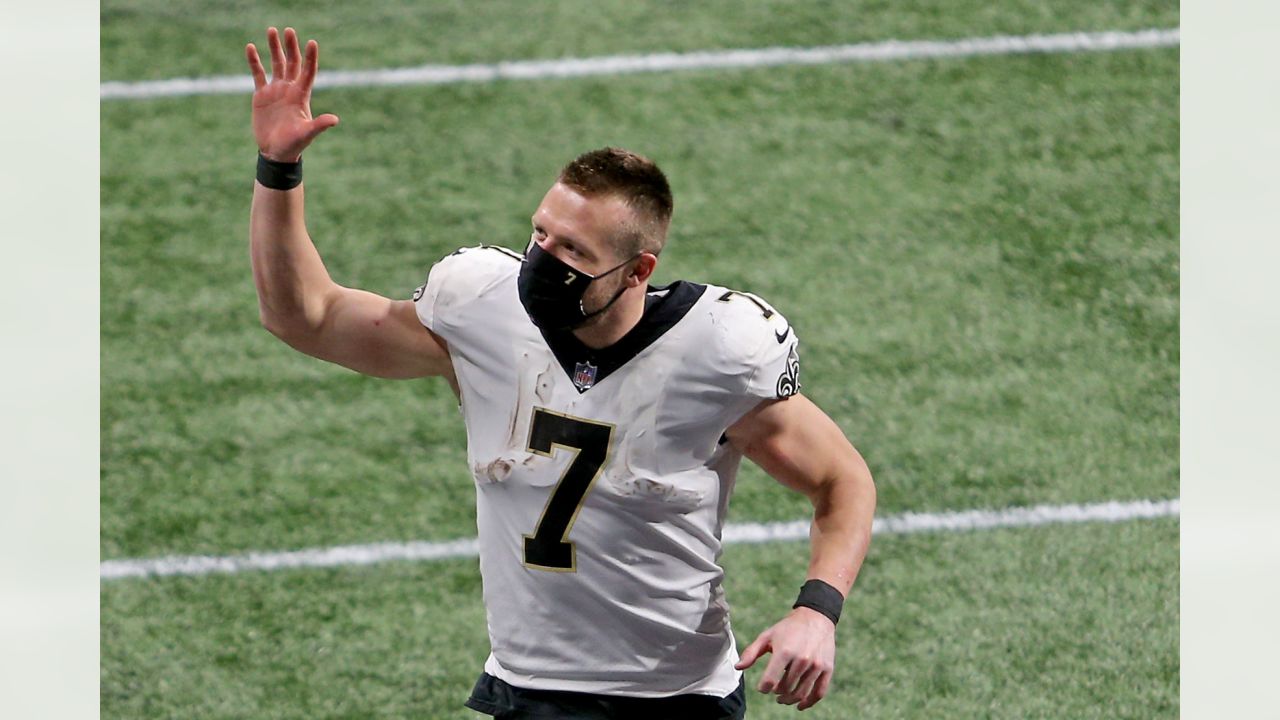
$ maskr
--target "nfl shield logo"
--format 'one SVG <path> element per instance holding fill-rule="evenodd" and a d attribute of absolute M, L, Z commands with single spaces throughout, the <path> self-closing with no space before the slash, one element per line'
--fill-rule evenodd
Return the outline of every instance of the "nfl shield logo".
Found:
<path fill-rule="evenodd" d="M 594 384 L 598 368 L 589 363 L 576 363 L 573 381 L 580 392 L 587 390 Z"/>

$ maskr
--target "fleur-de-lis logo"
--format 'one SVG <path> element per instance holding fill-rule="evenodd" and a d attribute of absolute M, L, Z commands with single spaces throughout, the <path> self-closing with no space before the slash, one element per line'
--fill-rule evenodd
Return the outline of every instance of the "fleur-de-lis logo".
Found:
<path fill-rule="evenodd" d="M 793 343 L 789 351 L 786 367 L 778 380 L 776 388 L 777 396 L 780 399 L 794 395 L 799 391 L 801 386 L 799 381 L 800 363 L 795 343 Z"/>

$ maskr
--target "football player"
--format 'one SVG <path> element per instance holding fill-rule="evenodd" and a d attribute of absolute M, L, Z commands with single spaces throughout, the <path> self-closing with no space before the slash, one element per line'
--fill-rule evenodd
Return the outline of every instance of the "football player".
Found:
<path fill-rule="evenodd" d="M 758 296 L 711 284 L 679 281 L 657 288 L 649 283 L 663 250 L 672 211 L 672 197 L 663 173 L 649 159 L 616 147 L 587 152 L 565 165 L 531 217 L 531 235 L 522 253 L 489 244 L 462 248 L 436 263 L 411 299 L 395 300 L 339 285 L 330 278 L 304 226 L 301 153 L 317 135 L 338 123 L 336 115 L 311 116 L 309 99 L 319 60 L 314 39 L 302 51 L 295 31 L 270 29 L 271 81 L 252 43 L 245 49 L 255 85 L 251 119 L 260 154 L 251 215 L 251 257 L 263 326 L 293 349 L 384 379 L 444 376 L 457 394 L 467 430 L 467 455 L 476 490 L 480 561 L 491 651 L 466 706 L 501 718 L 546 717 L 742 718 L 745 712 L 743 670 L 770 653 L 757 690 L 805 710 L 826 695 L 834 668 L 836 622 L 869 545 L 876 494 L 866 463 L 828 416 L 800 393 L 798 335 L 783 315 Z M 724 519 L 740 461 L 745 455 L 780 482 L 807 495 L 814 507 L 808 577 L 789 613 L 737 653 L 718 562 Z"/>

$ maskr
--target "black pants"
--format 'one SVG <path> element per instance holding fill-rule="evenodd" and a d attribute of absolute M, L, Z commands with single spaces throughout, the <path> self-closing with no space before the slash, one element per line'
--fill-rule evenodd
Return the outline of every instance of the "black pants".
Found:
<path fill-rule="evenodd" d="M 465 705 L 470 708 L 494 716 L 496 720 L 692 720 L 744 720 L 746 707 L 745 689 L 741 679 L 736 690 L 724 697 L 694 694 L 679 695 L 662 698 L 639 698 L 564 691 L 537 690 L 515 687 L 487 673 L 482 673 Z"/>

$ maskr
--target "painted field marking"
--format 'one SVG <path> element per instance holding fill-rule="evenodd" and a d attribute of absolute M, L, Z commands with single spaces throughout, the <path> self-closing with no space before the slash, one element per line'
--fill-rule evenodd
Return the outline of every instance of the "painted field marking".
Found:
<path fill-rule="evenodd" d="M 1127 32 L 1116 31 L 981 37 L 947 40 L 888 41 L 813 47 L 782 47 L 539 60 L 520 60 L 487 64 L 441 65 L 345 71 L 319 71 L 315 88 L 361 87 L 479 83 L 660 72 L 889 61 L 930 58 L 956 58 L 986 55 L 1086 52 L 1175 47 L 1181 43 L 1178 27 Z M 109 81 L 100 84 L 101 100 L 153 98 L 198 95 L 251 93 L 254 87 L 247 71 L 241 75 L 131 82 Z"/>
<path fill-rule="evenodd" d="M 305 568 L 328 568 L 366 565 L 391 561 L 423 561 L 475 557 L 478 553 L 478 541 L 472 538 L 440 542 L 384 543 L 328 547 L 279 552 L 262 552 L 228 556 L 173 556 L 144 559 L 104 560 L 100 565 L 100 580 L 164 576 L 193 576 Z M 1046 505 L 998 510 L 975 510 L 935 513 L 908 513 L 874 519 L 874 535 L 890 535 L 926 532 L 1032 527 L 1055 524 L 1093 522 L 1116 522 L 1180 516 L 1179 498 L 1168 500 L 1146 500 L 1089 504 Z M 787 522 L 729 524 L 724 528 L 723 542 L 727 544 L 747 544 L 802 540 L 809 537 L 809 520 Z"/>

